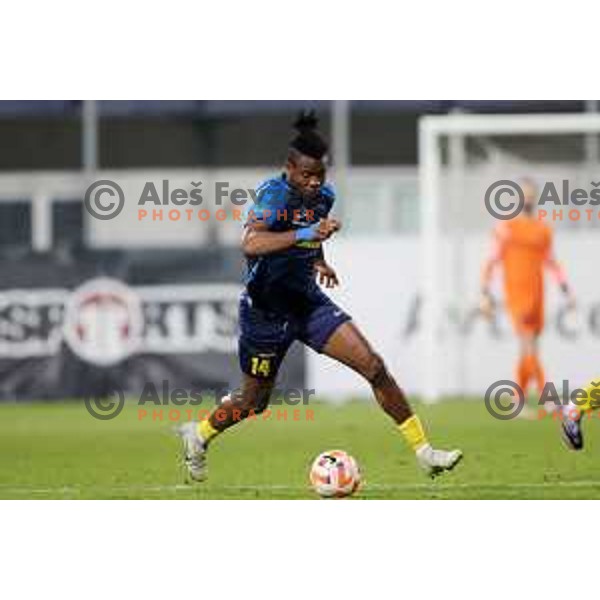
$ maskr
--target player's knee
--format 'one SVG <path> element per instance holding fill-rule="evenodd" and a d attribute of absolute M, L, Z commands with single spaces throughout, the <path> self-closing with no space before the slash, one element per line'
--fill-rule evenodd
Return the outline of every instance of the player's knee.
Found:
<path fill-rule="evenodd" d="M 365 366 L 363 374 L 370 384 L 376 387 L 384 383 L 388 377 L 388 373 L 383 359 L 377 353 L 371 353 L 365 362 Z"/>

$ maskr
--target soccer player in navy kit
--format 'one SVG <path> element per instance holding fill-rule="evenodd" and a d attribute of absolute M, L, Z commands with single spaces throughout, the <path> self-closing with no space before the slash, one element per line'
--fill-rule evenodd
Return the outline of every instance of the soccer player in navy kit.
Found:
<path fill-rule="evenodd" d="M 380 406 L 393 420 L 415 453 L 419 465 L 431 476 L 453 468 L 463 458 L 460 451 L 434 450 L 428 442 L 419 419 L 412 411 L 403 393 L 381 358 L 372 348 L 348 315 L 321 290 L 316 280 L 328 287 L 338 285 L 337 275 L 324 259 L 323 246 L 340 228 L 340 221 L 329 216 L 334 202 L 334 190 L 325 182 L 327 145 L 316 130 L 317 120 L 313 113 L 301 115 L 295 124 L 298 133 L 290 144 L 284 174 L 266 181 L 258 188 L 256 205 L 248 211 L 241 246 L 247 260 L 247 273 L 239 310 L 239 359 L 243 377 L 241 391 L 232 398 L 226 398 L 207 420 L 183 424 L 179 430 L 184 448 L 184 460 L 192 480 L 199 481 L 205 478 L 206 449 L 215 437 L 250 414 L 258 414 L 267 407 L 279 367 L 291 343 L 297 339 L 315 350 L 339 361 L 363 376 L 370 385 Z"/>

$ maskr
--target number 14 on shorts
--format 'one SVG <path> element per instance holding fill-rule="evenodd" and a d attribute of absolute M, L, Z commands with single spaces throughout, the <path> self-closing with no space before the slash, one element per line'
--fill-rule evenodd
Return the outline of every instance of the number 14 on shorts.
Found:
<path fill-rule="evenodd" d="M 269 377 L 271 372 L 271 359 L 267 358 L 255 356 L 251 358 L 251 374 L 256 376 Z"/>

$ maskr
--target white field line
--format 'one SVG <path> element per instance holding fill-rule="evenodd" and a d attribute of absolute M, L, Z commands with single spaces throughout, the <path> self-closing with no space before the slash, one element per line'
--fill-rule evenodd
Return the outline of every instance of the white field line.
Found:
<path fill-rule="evenodd" d="M 113 493 L 141 492 L 156 493 L 186 491 L 192 490 L 213 492 L 274 491 L 302 492 L 310 490 L 309 486 L 292 486 L 284 484 L 246 485 L 226 485 L 214 486 L 199 484 L 192 485 L 184 484 L 162 485 L 100 486 L 58 486 L 54 487 L 16 486 L 9 484 L 0 484 L 0 495 L 5 494 L 74 494 L 93 491 Z M 423 491 L 427 492 L 461 490 L 494 490 L 503 491 L 529 489 L 580 488 L 600 488 L 600 480 L 579 480 L 573 481 L 538 482 L 492 483 L 427 483 L 405 484 L 365 484 L 363 490 L 368 491 Z"/>

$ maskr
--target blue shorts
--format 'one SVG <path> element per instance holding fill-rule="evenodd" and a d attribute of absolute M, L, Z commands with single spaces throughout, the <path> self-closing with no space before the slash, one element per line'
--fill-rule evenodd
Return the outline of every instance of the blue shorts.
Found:
<path fill-rule="evenodd" d="M 240 297 L 239 312 L 240 334 L 238 344 L 238 352 L 241 370 L 246 374 L 261 379 L 274 379 L 290 345 L 297 340 L 320 353 L 330 337 L 341 324 L 352 318 L 325 295 L 302 317 L 283 315 L 262 310 L 255 307 L 246 292 Z"/>

